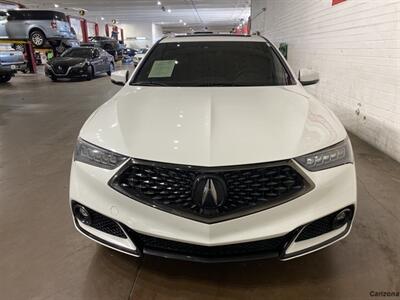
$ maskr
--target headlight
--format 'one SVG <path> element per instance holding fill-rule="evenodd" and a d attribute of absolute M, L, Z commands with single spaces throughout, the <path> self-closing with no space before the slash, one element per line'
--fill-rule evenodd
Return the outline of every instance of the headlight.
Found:
<path fill-rule="evenodd" d="M 128 159 L 128 157 L 124 156 L 102 148 L 98 147 L 83 140 L 79 138 L 75 150 L 74 157 L 74 161 L 78 161 L 101 168 L 107 169 L 111 170 L 116 168 L 122 164 L 122 163 Z"/>
<path fill-rule="evenodd" d="M 79 63 L 73 66 L 74 68 L 77 67 L 82 67 L 86 65 L 86 62 L 83 62 Z"/>
<path fill-rule="evenodd" d="M 299 157 L 295 158 L 296 161 L 305 168 L 310 171 L 318 171 L 326 169 L 335 167 L 341 165 L 354 162 L 352 149 L 348 137 L 345 140 L 335 145 L 319 151 Z"/>

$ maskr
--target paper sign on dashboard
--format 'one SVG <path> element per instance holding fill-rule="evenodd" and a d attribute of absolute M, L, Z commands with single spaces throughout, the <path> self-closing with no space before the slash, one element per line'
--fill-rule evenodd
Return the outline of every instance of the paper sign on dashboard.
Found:
<path fill-rule="evenodd" d="M 148 77 L 149 78 L 164 78 L 171 77 L 174 70 L 176 64 L 176 60 L 156 60 L 153 64 L 152 68 Z"/>

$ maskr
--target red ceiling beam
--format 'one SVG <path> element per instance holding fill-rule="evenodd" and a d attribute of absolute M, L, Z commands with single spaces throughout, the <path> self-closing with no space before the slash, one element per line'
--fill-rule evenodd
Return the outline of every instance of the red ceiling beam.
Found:
<path fill-rule="evenodd" d="M 347 0 L 332 0 L 332 6 L 340 3 L 345 1 Z"/>

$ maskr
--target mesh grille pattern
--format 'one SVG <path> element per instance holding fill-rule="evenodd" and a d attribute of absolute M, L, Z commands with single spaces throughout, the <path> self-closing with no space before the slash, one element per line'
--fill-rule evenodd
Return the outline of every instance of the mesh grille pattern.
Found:
<path fill-rule="evenodd" d="M 136 233 L 137 232 L 130 231 L 129 235 L 131 235 L 135 243 L 139 244 L 143 249 L 154 250 L 166 253 L 174 253 L 174 254 L 204 258 L 214 259 L 221 258 L 228 258 L 261 254 L 277 254 L 282 248 L 287 238 L 286 236 L 265 240 L 236 244 L 210 247 L 190 244 L 168 240 L 149 236 Z"/>
<path fill-rule="evenodd" d="M 89 226 L 106 233 L 122 238 L 126 238 L 126 236 L 122 230 L 117 223 L 113 220 L 101 214 L 90 209 L 86 208 L 89 212 L 91 217 L 91 223 Z"/>
<path fill-rule="evenodd" d="M 69 67 L 67 66 L 60 65 L 56 65 L 52 67 L 54 68 L 53 69 L 56 74 L 65 74 L 68 70 Z"/>
<path fill-rule="evenodd" d="M 111 186 L 126 195 L 146 204 L 155 206 L 166 211 L 204 222 L 226 219 L 233 215 L 237 217 L 275 205 L 285 202 L 293 197 L 306 192 L 308 184 L 300 174 L 289 165 L 260 166 L 249 169 L 233 169 L 224 171 L 209 169 L 199 169 L 187 167 L 182 168 L 131 163 L 111 182 Z M 205 175 L 217 175 L 225 181 L 227 190 L 227 197 L 221 206 L 212 210 L 204 209 L 192 199 L 194 184 L 196 177 Z"/>
<path fill-rule="evenodd" d="M 300 234 L 297 238 L 296 241 L 301 241 L 313 238 L 329 232 L 333 230 L 334 230 L 333 225 L 335 217 L 336 216 L 338 212 L 336 212 L 317 220 L 313 222 L 306 226 L 306 227 Z M 353 207 L 349 207 L 350 210 L 352 215 L 354 213 L 354 209 Z"/>
<path fill-rule="evenodd" d="M 316 237 L 320 235 L 324 234 L 332 230 L 332 221 L 334 217 L 334 216 L 330 217 L 330 216 L 323 218 L 316 221 L 310 224 L 304 229 L 296 240 L 297 241 L 301 241 Z"/>

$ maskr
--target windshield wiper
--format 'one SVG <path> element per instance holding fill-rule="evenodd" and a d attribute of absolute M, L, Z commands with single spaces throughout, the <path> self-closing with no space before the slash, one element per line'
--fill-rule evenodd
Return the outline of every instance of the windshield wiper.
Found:
<path fill-rule="evenodd" d="M 212 87 L 234 87 L 247 86 L 251 86 L 250 84 L 236 83 L 221 82 L 221 83 L 216 82 L 214 83 L 209 83 L 203 84 L 203 86 Z"/>
<path fill-rule="evenodd" d="M 168 86 L 167 84 L 159 82 L 133 82 L 135 83 L 131 83 L 131 85 L 136 86 Z"/>

